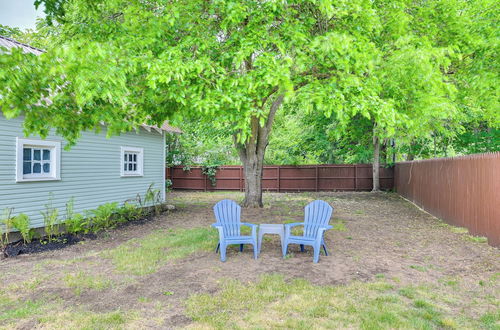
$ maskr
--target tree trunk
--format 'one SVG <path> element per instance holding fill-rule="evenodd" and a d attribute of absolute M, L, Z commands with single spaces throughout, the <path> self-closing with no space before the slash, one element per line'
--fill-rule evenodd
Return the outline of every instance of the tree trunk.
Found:
<path fill-rule="evenodd" d="M 373 174 L 373 187 L 372 192 L 380 191 L 379 168 L 380 170 L 380 142 L 379 138 L 375 134 L 373 137 L 373 145 L 374 149 L 372 170 Z"/>
<path fill-rule="evenodd" d="M 245 199 L 243 203 L 243 207 L 250 207 L 254 208 L 263 207 L 262 196 L 262 183 L 263 163 L 263 159 L 258 159 L 257 155 L 253 155 L 247 158 L 243 164 L 244 169 L 245 185 Z"/>
<path fill-rule="evenodd" d="M 264 158 L 269 136 L 277 109 L 281 106 L 283 99 L 283 95 L 279 95 L 272 103 L 264 126 L 260 125 L 259 117 L 251 117 L 251 135 L 248 140 L 243 143 L 239 142 L 236 135 L 234 137 L 235 145 L 238 151 L 244 169 L 245 187 L 245 199 L 243 203 L 243 207 L 249 207 L 254 208 L 263 207 L 262 196 L 262 178 Z"/>

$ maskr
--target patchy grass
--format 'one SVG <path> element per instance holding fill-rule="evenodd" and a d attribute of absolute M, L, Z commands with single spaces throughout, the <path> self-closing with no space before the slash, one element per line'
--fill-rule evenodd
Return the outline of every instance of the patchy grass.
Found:
<path fill-rule="evenodd" d="M 487 243 L 488 241 L 489 240 L 485 237 L 479 236 L 467 235 L 466 239 L 473 242 L 480 243 Z"/>
<path fill-rule="evenodd" d="M 216 231 L 211 228 L 195 228 L 191 229 L 162 230 L 138 239 L 132 239 L 126 242 L 114 249 L 104 252 L 104 256 L 111 258 L 117 270 L 123 272 L 135 275 L 143 275 L 153 273 L 167 261 L 182 258 L 201 250 L 211 250 L 216 246 L 218 237 Z"/>
<path fill-rule="evenodd" d="M 68 274 L 64 277 L 64 281 L 67 286 L 73 289 L 76 295 L 80 295 L 84 290 L 88 290 L 90 289 L 100 291 L 104 290 L 112 286 L 112 282 L 108 279 L 102 276 L 86 274 L 81 271 L 75 274 Z"/>
<path fill-rule="evenodd" d="M 44 306 L 44 302 L 40 301 L 26 300 L 17 299 L 10 297 L 4 293 L 0 293 L 0 324 L 7 324 L 17 319 L 22 319 L 30 316 L 34 314 L 40 313 L 40 312 Z"/>
<path fill-rule="evenodd" d="M 345 224 L 345 221 L 340 219 L 338 220 L 331 225 L 333 225 L 333 229 L 332 230 L 343 232 L 347 231 L 347 228 Z"/>
<path fill-rule="evenodd" d="M 423 329 L 442 328 L 481 327 L 492 328 L 500 321 L 499 313 L 488 313 L 476 319 L 450 314 L 448 304 L 455 298 L 432 293 L 435 288 L 428 286 L 405 286 L 398 289 L 395 284 L 380 280 L 372 283 L 355 282 L 346 286 L 315 286 L 302 279 L 295 279 L 289 282 L 285 281 L 283 275 L 264 275 L 257 283 L 243 283 L 232 280 L 225 281 L 221 290 L 217 295 L 201 294 L 192 296 L 187 302 L 187 314 L 197 322 L 191 327 L 240 328 L 280 328 L 308 329 L 315 328 L 327 328 L 398 329 L 414 328 Z"/>
<path fill-rule="evenodd" d="M 105 313 L 97 313 L 86 311 L 72 310 L 70 311 L 65 311 L 57 313 L 47 313 L 38 319 L 39 323 L 45 328 L 54 329 L 123 329 L 125 324 L 136 318 L 135 313 L 129 311 L 125 313 L 119 310 Z"/>
<path fill-rule="evenodd" d="M 463 227 L 458 227 L 449 225 L 450 230 L 455 233 L 462 234 L 468 234 L 468 232 L 469 232 L 467 228 Z"/>

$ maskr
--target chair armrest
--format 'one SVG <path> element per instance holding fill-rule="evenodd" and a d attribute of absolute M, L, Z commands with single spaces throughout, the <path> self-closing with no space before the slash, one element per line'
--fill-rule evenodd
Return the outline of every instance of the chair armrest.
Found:
<path fill-rule="evenodd" d="M 303 226 L 304 224 L 304 222 L 299 222 L 301 223 L 290 223 L 284 224 L 285 228 L 288 228 L 286 227 L 291 228 L 297 226 Z"/>
<path fill-rule="evenodd" d="M 241 225 L 251 227 L 252 229 L 252 235 L 251 235 L 255 240 L 257 236 L 257 227 L 259 227 L 255 224 L 242 222 Z"/>
<path fill-rule="evenodd" d="M 299 222 L 301 223 L 292 223 L 284 224 L 285 230 L 285 239 L 290 236 L 291 232 L 291 228 L 298 226 L 303 226 L 304 224 L 304 222 Z"/>
<path fill-rule="evenodd" d="M 217 223 L 215 223 L 210 226 L 213 227 L 217 229 L 219 234 L 219 243 L 221 243 L 224 239 L 224 235 L 223 226 Z"/>
<path fill-rule="evenodd" d="M 253 228 L 258 226 L 255 224 L 243 222 L 239 223 L 244 226 L 252 227 Z"/>

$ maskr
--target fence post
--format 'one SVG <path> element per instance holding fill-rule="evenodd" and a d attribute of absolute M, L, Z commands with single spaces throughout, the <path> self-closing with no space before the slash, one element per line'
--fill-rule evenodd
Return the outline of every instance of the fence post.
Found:
<path fill-rule="evenodd" d="M 354 164 L 354 191 L 355 191 L 359 190 L 357 188 L 357 166 L 358 165 Z"/>
<path fill-rule="evenodd" d="M 278 165 L 277 168 L 277 192 L 280 192 L 280 183 L 281 179 L 280 174 L 280 165 Z"/>
<path fill-rule="evenodd" d="M 319 176 L 318 165 L 316 165 L 315 168 L 315 191 L 318 192 L 318 186 Z"/>
<path fill-rule="evenodd" d="M 207 175 L 203 174 L 203 170 L 202 173 L 202 174 L 204 178 L 204 190 L 206 193 L 207 189 Z"/>
<path fill-rule="evenodd" d="M 243 166 L 241 166 L 239 171 L 239 185 L 240 191 L 244 191 L 243 182 Z"/>

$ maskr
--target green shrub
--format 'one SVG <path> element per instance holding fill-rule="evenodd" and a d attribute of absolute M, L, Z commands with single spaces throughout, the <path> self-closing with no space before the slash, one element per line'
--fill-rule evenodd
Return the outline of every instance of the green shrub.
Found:
<path fill-rule="evenodd" d="M 112 203 L 106 203 L 101 205 L 96 209 L 90 212 L 92 216 L 92 231 L 97 232 L 104 229 L 113 227 L 114 225 L 113 220 L 113 216 L 119 212 L 118 202 L 114 202 Z"/>
<path fill-rule="evenodd" d="M 74 214 L 74 198 L 71 198 L 66 204 L 66 215 L 64 223 L 65 224 L 65 228 L 68 233 L 74 234 L 86 231 L 87 227 L 87 222 L 82 214 Z"/>
<path fill-rule="evenodd" d="M 135 204 L 131 202 L 128 201 L 124 203 L 124 204 L 119 210 L 119 214 L 121 218 L 126 220 L 127 221 L 140 219 L 143 214 L 143 209 L 139 207 Z"/>
<path fill-rule="evenodd" d="M 52 207 L 52 195 L 51 195 L 47 204 L 45 204 L 45 211 L 41 212 L 44 220 L 45 232 L 49 242 L 53 240 L 54 236 L 58 235 L 60 232 L 60 228 L 59 209 Z"/>
<path fill-rule="evenodd" d="M 87 222 L 83 216 L 82 214 L 76 213 L 78 214 L 74 214 L 71 218 L 66 219 L 65 224 L 65 228 L 68 233 L 75 234 L 82 232 L 87 232 Z"/>
<path fill-rule="evenodd" d="M 9 234 L 13 226 L 12 223 L 13 218 L 11 216 L 13 208 L 5 208 L 3 212 L 2 216 L 0 219 L 0 246 L 3 250 L 9 242 Z"/>
<path fill-rule="evenodd" d="M 141 206 L 152 206 L 154 209 L 156 215 L 159 215 L 161 211 L 162 199 L 162 195 L 160 190 L 158 189 L 153 189 L 154 183 L 151 183 L 146 192 L 144 200 L 144 205 Z"/>
<path fill-rule="evenodd" d="M 29 217 L 25 214 L 22 213 L 12 218 L 12 223 L 13 227 L 17 229 L 20 232 L 23 239 L 24 243 L 30 243 L 34 235 L 34 231 L 30 228 L 30 222 Z"/>

